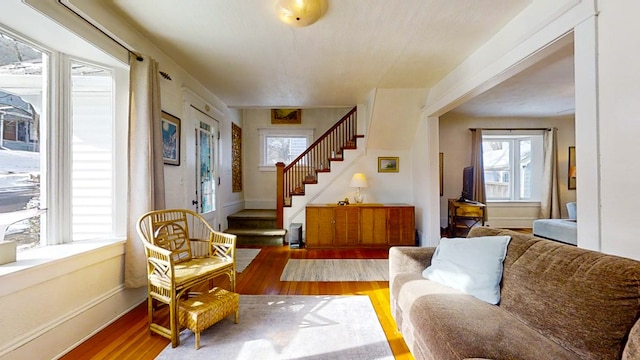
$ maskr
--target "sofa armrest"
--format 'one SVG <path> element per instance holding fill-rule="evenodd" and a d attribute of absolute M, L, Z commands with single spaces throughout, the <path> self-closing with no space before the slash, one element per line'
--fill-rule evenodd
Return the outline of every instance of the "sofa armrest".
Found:
<path fill-rule="evenodd" d="M 389 249 L 389 276 L 390 286 L 396 274 L 403 273 L 421 273 L 427 266 L 431 265 L 431 260 L 436 247 L 420 247 L 398 246 L 394 246 Z"/>

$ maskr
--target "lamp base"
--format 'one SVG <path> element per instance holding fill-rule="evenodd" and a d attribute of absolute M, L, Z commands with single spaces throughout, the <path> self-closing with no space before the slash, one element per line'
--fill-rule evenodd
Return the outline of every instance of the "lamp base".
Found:
<path fill-rule="evenodd" d="M 360 194 L 356 194 L 355 196 L 354 194 L 354 202 L 358 204 L 361 204 L 363 202 L 364 198 L 364 196 Z"/>

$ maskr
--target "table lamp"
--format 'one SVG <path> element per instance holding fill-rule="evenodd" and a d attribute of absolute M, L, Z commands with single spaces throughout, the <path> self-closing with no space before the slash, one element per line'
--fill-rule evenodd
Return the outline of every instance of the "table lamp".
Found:
<path fill-rule="evenodd" d="M 363 202 L 364 197 L 361 193 L 361 188 L 365 188 L 369 185 L 367 183 L 366 176 L 362 173 L 355 173 L 352 178 L 350 182 L 350 187 L 356 187 L 358 190 L 354 198 L 355 203 L 359 204 Z"/>

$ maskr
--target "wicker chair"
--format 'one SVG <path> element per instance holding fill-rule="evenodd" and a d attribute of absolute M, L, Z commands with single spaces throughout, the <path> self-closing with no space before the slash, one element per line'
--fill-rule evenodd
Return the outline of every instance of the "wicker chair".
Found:
<path fill-rule="evenodd" d="M 196 285 L 209 282 L 208 286 L 212 289 L 214 278 L 226 274 L 230 281 L 230 291 L 235 292 L 236 272 L 235 256 L 236 236 L 215 231 L 210 226 L 199 214 L 190 210 L 182 209 L 152 211 L 141 216 L 137 224 L 137 230 L 144 244 L 147 259 L 148 277 L 148 296 L 149 330 L 169 339 L 172 341 L 172 348 L 180 344 L 180 328 L 178 314 L 178 301 L 188 296 L 188 292 Z M 170 327 L 168 328 L 155 321 L 154 316 L 155 309 L 154 301 L 169 305 Z"/>

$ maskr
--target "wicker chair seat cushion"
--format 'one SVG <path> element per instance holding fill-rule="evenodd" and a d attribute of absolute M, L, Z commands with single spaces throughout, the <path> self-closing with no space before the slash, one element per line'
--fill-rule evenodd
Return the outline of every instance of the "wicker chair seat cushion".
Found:
<path fill-rule="evenodd" d="M 200 279 L 206 280 L 212 273 L 216 274 L 223 273 L 226 271 L 231 271 L 234 263 L 231 261 L 220 258 L 213 257 L 209 258 L 199 258 L 181 262 L 174 265 L 174 279 L 176 288 L 180 288 L 184 284 L 193 282 Z M 149 275 L 149 280 L 154 283 L 164 287 L 169 285 L 170 280 L 165 274 L 158 272 Z"/>
<path fill-rule="evenodd" d="M 213 272 L 217 272 L 225 268 L 229 268 L 233 266 L 233 262 L 219 258 L 210 258 L 194 259 L 176 264 L 174 268 L 175 273 L 174 280 L 175 278 L 176 287 L 185 282 L 190 281 L 194 278 L 207 275 Z"/>

